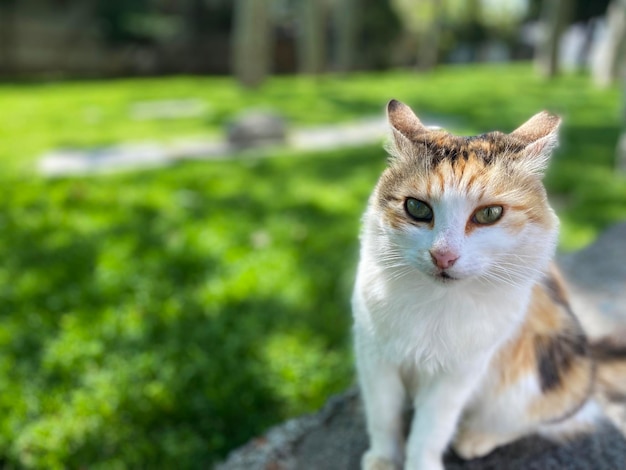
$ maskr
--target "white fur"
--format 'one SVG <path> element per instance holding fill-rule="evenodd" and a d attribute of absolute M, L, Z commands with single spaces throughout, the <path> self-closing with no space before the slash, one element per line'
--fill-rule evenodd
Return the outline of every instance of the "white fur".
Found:
<path fill-rule="evenodd" d="M 548 264 L 554 253 L 557 220 L 549 230 L 529 223 L 517 234 L 508 233 L 503 224 L 477 228 L 466 236 L 465 225 L 480 201 L 460 188 L 448 187 L 437 201 L 431 201 L 436 216 L 434 227 L 407 225 L 400 231 L 387 226 L 373 202 L 365 214 L 361 253 L 353 299 L 354 330 L 358 372 L 366 410 L 370 447 L 363 460 L 363 467 L 370 469 L 383 464 L 413 470 L 442 470 L 441 455 L 453 438 L 463 411 L 470 402 L 478 402 L 476 393 L 489 378 L 487 371 L 493 355 L 504 342 L 510 339 L 523 319 L 530 297 L 531 288 Z M 434 248 L 454 251 L 460 256 L 448 273 L 457 280 L 444 282 L 433 277 L 436 272 L 428 252 Z M 406 447 L 402 435 L 402 412 L 407 398 L 416 410 Z M 488 439 L 484 442 L 466 443 L 468 448 L 480 450 L 492 444 Z M 480 416 L 490 423 L 499 420 L 488 412 Z M 506 405 L 495 403 L 493 414 Z M 510 429 L 512 437 L 521 430 Z"/>

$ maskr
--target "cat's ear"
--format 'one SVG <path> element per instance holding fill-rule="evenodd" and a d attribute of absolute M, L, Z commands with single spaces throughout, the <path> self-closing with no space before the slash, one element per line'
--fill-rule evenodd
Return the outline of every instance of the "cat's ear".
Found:
<path fill-rule="evenodd" d="M 537 174 L 543 174 L 546 168 L 552 152 L 558 144 L 558 131 L 561 121 L 560 117 L 546 111 L 542 111 L 532 117 L 526 122 L 509 134 L 513 138 L 524 146 L 519 159 L 530 172 Z"/>
<path fill-rule="evenodd" d="M 392 99 L 387 105 L 387 116 L 389 124 L 391 128 L 391 141 L 387 148 L 388 151 L 393 158 L 397 158 L 411 154 L 414 150 L 412 142 L 428 130 L 421 122 L 413 112 L 410 107 L 399 101 Z"/>
<path fill-rule="evenodd" d="M 393 135 L 399 134 L 410 140 L 415 135 L 426 131 L 425 127 L 413 112 L 410 107 L 399 101 L 392 99 L 387 105 L 387 113 L 388 121 L 392 129 Z"/>

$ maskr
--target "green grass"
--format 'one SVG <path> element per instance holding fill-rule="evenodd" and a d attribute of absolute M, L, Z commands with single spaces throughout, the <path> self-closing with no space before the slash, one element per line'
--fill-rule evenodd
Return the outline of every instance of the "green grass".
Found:
<path fill-rule="evenodd" d="M 398 72 L 341 77 L 273 79 L 258 92 L 242 92 L 228 79 L 190 77 L 40 85 L 0 85 L 0 160 L 3 195 L 0 199 L 0 298 L 3 315 L 0 334 L 0 466 L 44 468 L 204 468 L 269 425 L 320 406 L 328 395 L 347 387 L 353 380 L 349 332 L 349 297 L 357 254 L 359 218 L 385 159 L 378 146 L 316 154 L 291 155 L 287 150 L 275 158 L 183 164 L 167 169 L 89 178 L 44 180 L 33 174 L 36 157 L 48 148 L 63 145 L 88 146 L 124 140 L 160 139 L 219 132 L 223 122 L 250 105 L 276 109 L 298 125 L 340 121 L 380 112 L 391 96 L 408 102 L 426 117 L 447 118 L 459 132 L 472 133 L 495 129 L 509 131 L 543 107 L 563 114 L 562 144 L 546 179 L 563 221 L 562 248 L 582 247 L 607 225 L 626 218 L 626 180 L 612 171 L 613 152 L 619 129 L 619 95 L 617 90 L 598 91 L 582 76 L 568 76 L 545 84 L 527 66 L 443 68 L 427 76 Z M 195 97 L 208 103 L 206 116 L 174 121 L 133 121 L 128 115 L 134 101 Z"/>
<path fill-rule="evenodd" d="M 380 150 L 367 149 L 317 156 L 231 163 L 191 164 L 173 169 L 91 179 L 24 183 L 5 194 L 1 202 L 2 241 L 1 289 L 5 315 L 0 328 L 0 367 L 5 378 L 0 396 L 0 450 L 11 461 L 39 467 L 126 465 L 130 467 L 201 468 L 229 448 L 262 431 L 269 424 L 321 405 L 326 397 L 351 383 L 348 301 L 356 252 L 358 217 L 372 182 L 372 166 L 383 167 Z"/>

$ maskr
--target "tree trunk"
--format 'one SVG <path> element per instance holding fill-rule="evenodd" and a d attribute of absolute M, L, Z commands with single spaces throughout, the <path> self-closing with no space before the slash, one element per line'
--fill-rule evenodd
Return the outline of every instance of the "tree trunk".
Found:
<path fill-rule="evenodd" d="M 347 72 L 353 69 L 355 65 L 356 45 L 357 44 L 359 19 L 359 8 L 360 0 L 343 0 L 336 3 L 334 9 L 335 47 L 334 59 L 336 70 L 343 72 Z"/>
<path fill-rule="evenodd" d="M 626 52 L 626 0 L 613 0 L 608 6 L 606 15 L 607 23 L 607 31 L 606 38 L 592 65 L 592 75 L 594 83 L 599 86 L 604 87 L 608 86 L 616 80 L 624 63 Z"/>
<path fill-rule="evenodd" d="M 253 88 L 259 86 L 269 74 L 270 64 L 271 26 L 269 10 L 269 0 L 235 0 L 233 36 L 231 42 L 233 47 L 232 56 L 232 70 L 239 83 L 246 87 Z"/>
<path fill-rule="evenodd" d="M 543 3 L 541 17 L 541 23 L 542 33 L 535 50 L 535 66 L 540 75 L 547 78 L 551 78 L 559 74 L 559 48 L 561 36 L 568 25 L 570 21 L 572 10 L 572 0 L 544 0 Z"/>
<path fill-rule="evenodd" d="M 299 68 L 300 73 L 311 74 L 318 74 L 323 72 L 325 67 L 326 38 L 325 23 L 325 2 L 321 0 L 299 0 L 299 9 L 298 20 L 300 27 L 298 58 Z"/>
<path fill-rule="evenodd" d="M 16 14 L 15 9 L 16 2 L 12 0 L 0 1 L 0 73 L 8 75 L 15 72 L 15 62 L 16 34 L 15 22 Z"/>
<path fill-rule="evenodd" d="M 445 13 L 445 4 L 444 0 L 427 0 L 430 2 L 433 15 L 432 20 L 424 29 L 419 36 L 417 63 L 418 70 L 426 71 L 430 70 L 436 66 L 438 62 L 439 45 L 443 20 Z"/>

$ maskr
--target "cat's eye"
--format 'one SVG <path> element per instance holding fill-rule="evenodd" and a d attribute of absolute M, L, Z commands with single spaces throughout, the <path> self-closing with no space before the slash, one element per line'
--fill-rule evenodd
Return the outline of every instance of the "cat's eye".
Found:
<path fill-rule="evenodd" d="M 501 218 L 503 213 L 503 207 L 498 205 L 488 206 L 480 209 L 476 211 L 472 219 L 476 223 L 484 225 L 492 224 Z"/>
<path fill-rule="evenodd" d="M 407 198 L 405 202 L 405 209 L 408 214 L 414 219 L 418 221 L 424 222 L 428 222 L 432 221 L 433 217 L 433 212 L 429 205 L 424 202 L 414 198 Z"/>

